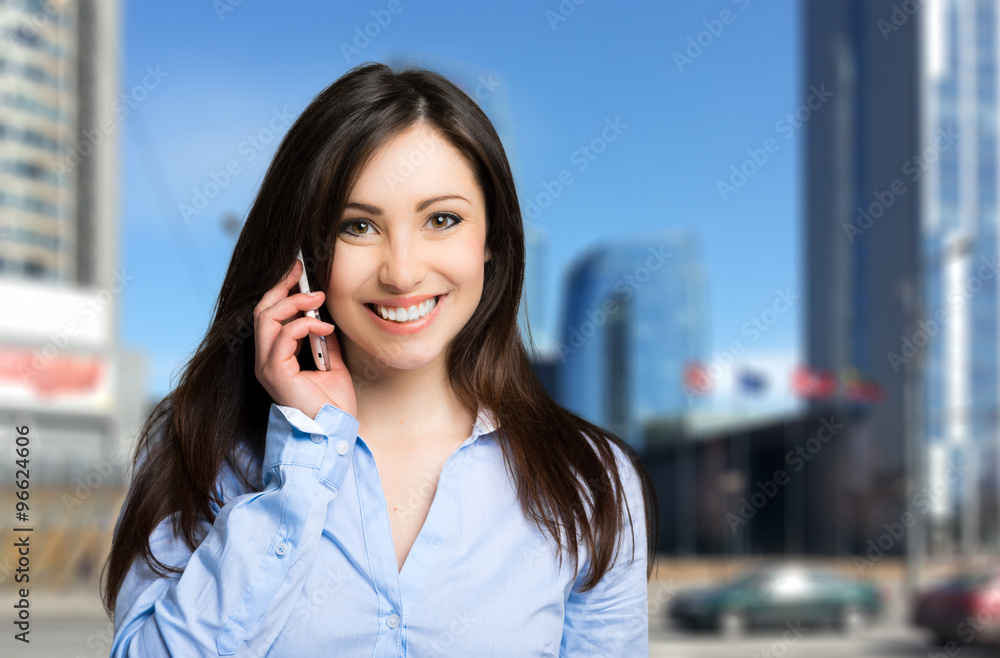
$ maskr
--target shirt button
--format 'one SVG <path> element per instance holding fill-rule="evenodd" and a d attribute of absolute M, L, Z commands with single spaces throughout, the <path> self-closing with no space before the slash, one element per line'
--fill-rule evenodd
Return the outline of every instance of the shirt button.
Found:
<path fill-rule="evenodd" d="M 338 454 L 342 455 L 346 454 L 349 448 L 348 443 L 344 440 L 340 440 L 337 445 L 337 450 Z"/>
<path fill-rule="evenodd" d="M 312 434 L 310 437 L 313 442 L 318 444 L 318 443 L 322 442 L 323 438 L 323 436 L 318 434 Z"/>
<path fill-rule="evenodd" d="M 275 550 L 276 554 L 280 556 L 284 555 L 288 552 L 289 548 L 288 543 L 283 541 L 278 544 Z"/>
<path fill-rule="evenodd" d="M 396 628 L 400 624 L 401 618 L 396 614 L 391 614 L 387 619 L 387 625 L 391 628 Z"/>

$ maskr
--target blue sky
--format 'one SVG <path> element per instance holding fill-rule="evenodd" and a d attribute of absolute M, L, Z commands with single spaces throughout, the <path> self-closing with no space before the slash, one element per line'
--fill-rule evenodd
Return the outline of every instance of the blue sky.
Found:
<path fill-rule="evenodd" d="M 722 0 L 652 3 L 482 1 L 473 3 L 401 0 L 394 15 L 388 2 L 252 2 L 175 0 L 169 3 L 126 2 L 123 10 L 122 87 L 126 93 L 158 66 L 162 79 L 123 121 L 122 264 L 133 278 L 122 302 L 123 343 L 148 353 L 150 396 L 166 394 L 205 333 L 234 243 L 220 222 L 227 213 L 245 215 L 281 134 L 252 146 L 249 140 L 283 112 L 296 116 L 319 91 L 359 62 L 409 58 L 432 68 L 437 64 L 501 83 L 484 105 L 506 143 L 522 204 L 535 199 L 566 168 L 574 179 L 533 222 L 548 239 L 547 299 L 560 298 L 566 266 L 591 246 L 611 240 L 644 238 L 665 230 L 694 230 L 708 277 L 709 346 L 718 355 L 739 339 L 747 349 L 745 363 L 773 369 L 796 358 L 800 343 L 801 296 L 754 341 L 744 326 L 773 305 L 779 289 L 795 296 L 803 291 L 799 276 L 801 131 L 777 124 L 806 99 L 799 71 L 798 3 L 791 0 Z M 215 198 L 187 222 L 181 212 L 232 160 L 238 167 Z M 768 160 L 724 199 L 717 186 L 748 158 L 748 148 Z M 617 119 L 621 134 L 583 169 L 578 151 Z M 374 17 L 389 19 L 357 54 L 342 51 Z M 570 15 L 559 15 L 559 6 L 576 8 Z M 674 52 L 692 56 L 679 64 Z"/>

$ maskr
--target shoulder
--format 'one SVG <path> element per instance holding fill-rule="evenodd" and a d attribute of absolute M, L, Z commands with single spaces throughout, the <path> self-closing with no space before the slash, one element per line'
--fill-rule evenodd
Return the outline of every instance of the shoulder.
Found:
<path fill-rule="evenodd" d="M 600 569 L 600 581 L 596 584 L 597 590 L 585 597 L 601 597 L 613 591 L 624 597 L 624 590 L 634 588 L 634 592 L 642 592 L 644 600 L 648 558 L 646 481 L 641 472 L 642 467 L 633 449 L 618 438 L 605 432 L 587 439 L 599 454 L 607 474 L 600 482 L 590 478 L 588 485 L 589 493 L 599 496 L 596 509 L 589 500 L 587 523 L 599 530 L 599 553 L 592 553 L 598 546 L 591 546 L 582 533 L 578 538 L 579 554 L 582 566 L 577 575 L 574 588 L 582 591 L 582 584 L 591 578 L 596 567 L 595 561 L 603 565 Z M 617 473 L 617 478 L 612 475 L 612 467 Z M 613 516 L 609 517 L 609 510 L 613 510 Z"/>
<path fill-rule="evenodd" d="M 580 435 L 586 439 L 599 456 L 604 452 L 610 451 L 614 458 L 614 465 L 624 492 L 632 503 L 631 498 L 638 494 L 640 503 L 642 500 L 642 483 L 638 469 L 640 468 L 637 455 L 634 449 L 619 439 L 608 434 L 602 434 L 599 439 L 595 439 L 582 431 Z M 599 448 L 599 444 L 605 446 L 604 451 Z M 611 466 L 606 459 L 603 459 L 607 466 Z"/>
<path fill-rule="evenodd" d="M 607 477 L 600 480 L 591 479 L 587 485 L 581 482 L 582 486 L 588 487 L 591 493 L 608 494 L 607 501 L 617 507 L 619 520 L 618 539 L 630 547 L 641 547 L 646 543 L 647 519 L 647 496 L 652 495 L 640 470 L 643 468 L 634 449 L 622 440 L 603 431 L 597 439 L 581 431 L 582 436 L 589 442 L 604 464 Z M 612 477 L 611 463 L 607 456 L 608 451 L 614 458 L 614 470 L 618 477 Z M 600 443 L 604 450 L 597 447 Z"/>

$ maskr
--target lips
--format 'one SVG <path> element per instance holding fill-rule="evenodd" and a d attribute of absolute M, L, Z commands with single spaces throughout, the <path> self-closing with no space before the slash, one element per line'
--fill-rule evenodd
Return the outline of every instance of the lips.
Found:
<path fill-rule="evenodd" d="M 412 334 L 420 331 L 432 323 L 440 312 L 440 308 L 444 305 L 448 295 L 443 294 L 435 297 L 428 297 L 424 299 L 437 299 L 436 303 L 426 315 L 415 320 L 404 322 L 399 322 L 383 318 L 378 310 L 378 305 L 373 303 L 364 303 L 365 308 L 370 312 L 374 323 L 381 329 L 389 333 L 400 335 Z"/>
<path fill-rule="evenodd" d="M 428 297 L 418 303 L 407 305 L 384 305 L 375 303 L 367 304 L 370 309 L 384 319 L 401 323 L 416 321 L 431 312 L 436 305 L 438 300 L 438 296 Z"/>
<path fill-rule="evenodd" d="M 423 294 L 421 295 L 415 295 L 407 297 L 395 297 L 371 300 L 367 303 L 378 305 L 407 308 L 412 305 L 416 305 L 435 297 L 439 297 L 443 295 Z"/>

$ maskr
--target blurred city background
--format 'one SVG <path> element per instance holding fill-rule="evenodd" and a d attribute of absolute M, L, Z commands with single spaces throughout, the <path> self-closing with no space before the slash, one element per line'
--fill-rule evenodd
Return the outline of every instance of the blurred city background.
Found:
<path fill-rule="evenodd" d="M 16 626 L 4 622 L 3 655 L 106 656 L 112 630 L 97 598 L 97 585 L 129 479 L 128 466 L 138 427 L 172 386 L 205 332 L 238 232 L 271 156 L 293 119 L 319 91 L 361 61 L 424 66 L 441 72 L 475 98 L 494 123 L 511 159 L 524 215 L 528 255 L 523 327 L 540 377 L 559 403 L 615 432 L 635 448 L 657 486 L 661 529 L 656 570 L 649 586 L 651 655 L 976 655 L 1000 635 L 1000 165 L 998 159 L 1000 0 L 710 0 L 696 3 L 506 2 L 121 2 L 117 0 L 0 0 L 0 491 L 0 595 L 7 619 L 17 598 L 17 527 L 31 526 L 32 645 L 12 641 Z M 30 496 L 27 517 L 15 517 L 18 431 L 30 427 Z"/>

